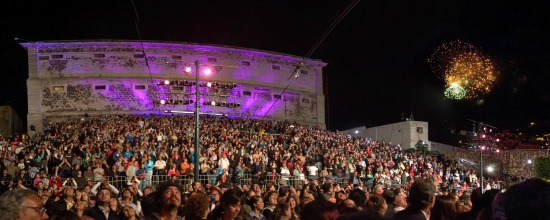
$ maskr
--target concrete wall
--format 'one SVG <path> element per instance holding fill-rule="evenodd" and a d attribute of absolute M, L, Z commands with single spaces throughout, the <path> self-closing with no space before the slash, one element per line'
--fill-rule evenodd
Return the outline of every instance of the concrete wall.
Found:
<path fill-rule="evenodd" d="M 423 141 L 430 146 L 430 143 L 428 137 L 428 122 L 416 121 L 405 121 L 401 122 L 374 127 L 366 128 L 364 136 L 369 137 L 381 141 L 388 141 L 394 144 L 401 144 L 403 149 L 407 149 L 415 146 L 415 145 L 419 140 Z"/>
<path fill-rule="evenodd" d="M 210 89 L 205 87 L 200 89 L 201 101 L 231 102 L 241 104 L 240 108 L 229 108 L 201 105 L 200 112 L 220 113 L 227 114 L 232 117 L 243 117 L 295 121 L 299 123 L 325 127 L 325 116 L 322 77 L 322 68 L 327 64 L 317 60 L 305 59 L 295 56 L 264 51 L 230 47 L 184 43 L 162 42 L 102 41 L 74 41 L 44 42 L 21 43 L 28 50 L 29 76 L 27 83 L 29 101 L 28 106 L 28 126 L 34 125 L 41 130 L 44 123 L 55 118 L 110 113 L 160 113 L 166 110 L 194 111 L 194 104 L 183 106 L 160 106 L 152 104 L 155 100 L 166 99 L 194 99 L 195 89 L 190 86 L 177 90 L 173 87 L 158 86 L 157 83 L 167 79 L 195 81 L 195 61 L 200 61 L 201 82 L 237 83 L 237 89 Z M 214 72 L 210 76 L 201 72 L 208 67 Z M 183 72 L 186 67 L 192 68 L 191 74 Z M 299 77 L 292 77 L 295 70 L 301 73 Z M 135 87 L 144 86 L 144 90 Z M 106 89 L 96 89 L 102 86 Z M 282 94 L 280 99 L 275 97 Z"/>

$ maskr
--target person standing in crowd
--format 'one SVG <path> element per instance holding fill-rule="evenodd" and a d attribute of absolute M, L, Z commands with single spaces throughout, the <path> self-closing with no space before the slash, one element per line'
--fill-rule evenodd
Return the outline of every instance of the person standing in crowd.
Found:
<path fill-rule="evenodd" d="M 145 181 L 145 186 L 151 186 L 152 182 L 153 171 L 155 166 L 155 164 L 154 160 L 153 160 L 151 155 L 147 155 L 147 159 L 144 164 L 145 170 L 146 170 Z"/>
<path fill-rule="evenodd" d="M 84 211 L 84 216 L 90 217 L 90 218 L 98 220 L 116 220 L 120 219 L 120 218 L 117 213 L 110 209 L 109 204 L 110 206 L 110 202 L 112 195 L 111 190 L 108 188 L 101 188 L 98 192 L 96 198 L 96 203 L 94 207 L 88 208 L 88 209 Z"/>
<path fill-rule="evenodd" d="M 30 190 L 24 189 L 15 189 L 4 193 L 0 197 L 0 220 L 11 220 L 15 219 L 28 220 L 47 220 L 48 216 L 45 209 L 42 204 L 41 199 L 37 196 L 35 192 Z"/>
<path fill-rule="evenodd" d="M 429 220 L 430 216 L 431 210 L 434 205 L 436 198 L 435 199 L 436 188 L 432 180 L 428 179 L 423 179 L 417 178 L 411 187 L 407 201 L 409 205 L 406 209 L 402 211 L 395 214 L 393 220 Z"/>
<path fill-rule="evenodd" d="M 146 220 L 181 220 L 182 216 L 178 215 L 178 209 L 182 203 L 182 191 L 178 185 L 168 181 L 160 184 L 157 191 L 153 195 L 155 202 L 157 202 L 160 207 L 157 207 L 153 212 L 143 218 Z"/>

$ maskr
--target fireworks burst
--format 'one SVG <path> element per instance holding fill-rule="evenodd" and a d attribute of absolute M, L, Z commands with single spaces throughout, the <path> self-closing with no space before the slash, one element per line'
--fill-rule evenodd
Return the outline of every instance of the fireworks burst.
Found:
<path fill-rule="evenodd" d="M 466 94 L 466 90 L 461 86 L 457 83 L 453 83 L 451 86 L 447 87 L 447 88 L 444 93 L 445 97 L 449 98 L 450 99 L 462 99 L 464 98 Z"/>
<path fill-rule="evenodd" d="M 437 74 L 444 80 L 446 85 L 445 96 L 451 99 L 474 99 L 488 94 L 491 90 L 497 78 L 492 61 L 473 45 L 457 40 L 439 46 L 434 52 L 428 61 L 430 64 L 433 72 Z"/>

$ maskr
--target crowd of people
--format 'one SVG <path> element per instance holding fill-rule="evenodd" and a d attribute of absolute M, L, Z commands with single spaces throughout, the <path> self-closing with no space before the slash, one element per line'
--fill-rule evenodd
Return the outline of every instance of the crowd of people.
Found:
<path fill-rule="evenodd" d="M 479 177 L 475 171 L 465 169 L 455 162 L 427 154 L 403 151 L 400 146 L 383 141 L 354 137 L 338 132 L 288 122 L 205 116 L 200 118 L 199 157 L 195 158 L 194 117 L 160 115 L 106 115 L 99 117 L 48 123 L 42 131 L 25 136 L 0 137 L 0 167 L 3 173 L 0 177 L 0 211 L 17 211 L 0 219 L 15 219 L 21 209 L 33 209 L 36 218 L 67 219 L 182 219 L 259 219 L 365 219 L 409 219 L 405 215 L 420 213 L 430 219 L 461 219 L 468 214 L 476 218 L 484 204 L 475 202 L 490 194 L 494 197 L 500 190 L 499 182 L 486 179 L 483 188 L 487 193 L 480 195 L 470 189 L 479 187 Z M 199 181 L 194 181 L 195 159 L 199 165 Z"/>

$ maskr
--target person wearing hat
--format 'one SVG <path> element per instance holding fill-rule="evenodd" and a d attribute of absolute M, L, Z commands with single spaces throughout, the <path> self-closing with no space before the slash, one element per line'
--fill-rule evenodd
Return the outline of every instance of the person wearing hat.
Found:
<path fill-rule="evenodd" d="M 127 220 L 134 220 L 138 219 L 138 207 L 134 204 L 131 203 L 126 205 L 122 208 L 122 217 Z"/>
<path fill-rule="evenodd" d="M 393 218 L 395 220 L 426 220 L 430 219 L 430 210 L 434 205 L 436 197 L 436 187 L 431 179 L 416 179 L 414 183 L 412 184 L 407 201 L 409 205 L 405 210 L 396 213 Z"/>

